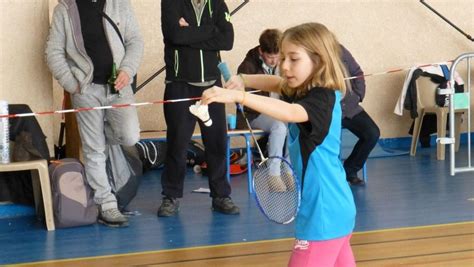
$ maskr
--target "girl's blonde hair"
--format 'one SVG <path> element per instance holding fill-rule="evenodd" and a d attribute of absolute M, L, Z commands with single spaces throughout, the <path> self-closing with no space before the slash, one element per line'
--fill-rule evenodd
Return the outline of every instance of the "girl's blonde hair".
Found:
<path fill-rule="evenodd" d="M 288 29 L 284 32 L 279 46 L 285 41 L 304 48 L 314 64 L 313 75 L 308 78 L 305 82 L 297 88 L 290 88 L 285 81 L 282 86 L 282 90 L 285 95 L 299 97 L 303 96 L 313 87 L 322 87 L 335 90 L 339 90 L 344 94 L 347 88 L 344 79 L 346 72 L 344 65 L 341 60 L 341 47 L 334 34 L 327 29 L 324 25 L 317 23 L 306 23 Z"/>

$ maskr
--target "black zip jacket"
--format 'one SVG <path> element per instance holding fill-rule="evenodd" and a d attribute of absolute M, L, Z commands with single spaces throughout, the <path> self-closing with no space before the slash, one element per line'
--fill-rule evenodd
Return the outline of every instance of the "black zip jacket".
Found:
<path fill-rule="evenodd" d="M 162 30 L 164 38 L 165 50 L 164 56 L 166 65 L 166 80 L 170 81 L 201 82 L 215 80 L 220 78 L 220 73 L 217 66 L 220 61 L 219 50 L 232 50 L 234 38 L 233 26 L 230 22 L 230 15 L 224 0 L 205 0 L 205 6 L 201 18 L 198 18 L 194 10 L 191 0 L 161 0 L 161 12 Z M 186 27 L 180 27 L 179 22 L 179 18 L 184 18 L 189 25 Z"/>

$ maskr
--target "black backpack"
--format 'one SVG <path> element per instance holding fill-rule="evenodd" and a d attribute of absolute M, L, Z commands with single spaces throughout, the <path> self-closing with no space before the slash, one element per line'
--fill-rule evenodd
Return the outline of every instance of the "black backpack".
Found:
<path fill-rule="evenodd" d="M 127 147 L 119 145 L 108 145 L 107 152 L 106 169 L 112 189 L 112 191 L 116 196 L 119 209 L 122 210 L 133 200 L 137 193 L 143 172 L 142 162 L 139 156 L 138 151 L 135 146 Z"/>
<path fill-rule="evenodd" d="M 38 159 L 44 159 L 49 160 L 50 156 L 46 138 L 36 118 L 37 117 L 18 117 L 9 119 L 9 125 L 10 141 L 16 142 L 12 149 L 12 161 L 24 161 Z M 34 205 L 33 190 L 30 171 L 14 171 L 10 172 L 0 172 L 0 201 L 9 201 L 29 205 Z M 20 104 L 9 104 L 8 107 L 10 114 L 31 113 L 32 111 L 28 105 Z"/>
<path fill-rule="evenodd" d="M 143 166 L 143 172 L 146 172 L 150 170 L 154 170 L 163 167 L 166 156 L 167 144 L 163 141 L 140 141 L 134 146 L 137 148 L 139 157 L 141 159 Z M 193 167 L 196 165 L 202 165 L 205 161 L 205 149 L 203 145 L 191 139 L 187 151 L 187 156 L 186 161 L 189 167 Z"/>
<path fill-rule="evenodd" d="M 166 155 L 166 142 L 162 141 L 140 141 L 134 146 L 137 148 L 139 157 L 141 159 L 143 167 L 143 172 L 146 172 L 150 170 L 154 170 L 163 167 Z"/>
<path fill-rule="evenodd" d="M 202 144 L 197 142 L 193 140 L 191 140 L 188 147 L 187 154 L 187 162 L 188 166 L 192 167 L 196 165 L 202 165 L 205 161 L 205 148 Z"/>

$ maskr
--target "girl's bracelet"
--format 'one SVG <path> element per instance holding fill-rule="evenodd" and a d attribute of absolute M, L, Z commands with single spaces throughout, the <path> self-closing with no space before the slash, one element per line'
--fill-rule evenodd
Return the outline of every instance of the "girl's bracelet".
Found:
<path fill-rule="evenodd" d="M 241 105 L 244 106 L 245 104 L 246 97 L 247 93 L 244 91 L 242 91 L 243 95 L 242 102 L 241 100 Z"/>

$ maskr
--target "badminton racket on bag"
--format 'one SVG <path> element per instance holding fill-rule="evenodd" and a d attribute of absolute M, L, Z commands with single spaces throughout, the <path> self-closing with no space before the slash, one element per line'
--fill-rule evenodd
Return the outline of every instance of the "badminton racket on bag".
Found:
<path fill-rule="evenodd" d="M 299 209 L 301 196 L 300 190 L 300 186 L 293 169 L 290 163 L 285 158 L 272 156 L 265 158 L 259 145 L 254 135 L 253 131 L 241 105 L 237 103 L 237 108 L 241 113 L 246 123 L 260 155 L 261 161 L 256 167 L 253 173 L 252 185 L 255 193 L 255 197 L 257 205 L 263 214 L 271 221 L 281 224 L 288 224 L 294 220 Z M 231 76 L 229 69 L 226 63 L 222 62 L 218 66 L 225 81 L 229 80 Z"/>

